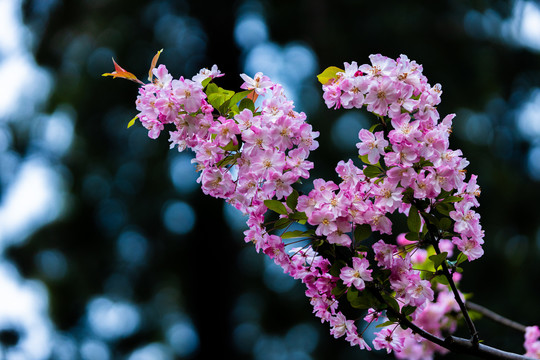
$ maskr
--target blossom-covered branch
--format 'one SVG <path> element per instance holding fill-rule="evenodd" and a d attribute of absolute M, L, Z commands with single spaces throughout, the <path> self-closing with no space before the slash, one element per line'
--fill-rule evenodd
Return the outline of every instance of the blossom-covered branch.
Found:
<path fill-rule="evenodd" d="M 477 211 L 480 189 L 475 175 L 466 176 L 467 161 L 461 151 L 449 148 L 453 114 L 440 119 L 437 109 L 442 93 L 440 84 L 431 86 L 422 72 L 422 66 L 402 55 L 396 60 L 379 55 L 370 56 L 370 64 L 344 63 L 344 69 L 331 66 L 317 77 L 322 84 L 324 102 L 330 108 L 361 108 L 375 115 L 373 127 L 359 131 L 358 159 L 341 160 L 335 167 L 340 183 L 314 178 L 312 190 L 301 195 L 295 185 L 302 179 L 309 179 L 314 165 L 307 156 L 318 147 L 318 132 L 314 131 L 303 112 L 298 112 L 280 85 L 261 73 L 250 76 L 241 73 L 243 91 L 236 92 L 218 87 L 217 80 L 223 75 L 216 66 L 201 71 L 190 79 L 173 77 L 164 65 L 156 66 L 160 51 L 151 63 L 149 82 L 140 86 L 136 106 L 139 112 L 129 126 L 138 119 L 154 140 L 168 127 L 170 147 L 183 151 L 189 148 L 194 154 L 193 162 L 200 175 L 198 180 L 204 193 L 225 200 L 248 217 L 244 241 L 254 244 L 255 250 L 268 256 L 290 276 L 301 281 L 316 317 L 330 326 L 330 334 L 362 349 L 384 350 L 401 359 L 429 359 L 436 353 L 463 352 L 490 358 L 525 358 L 480 344 L 477 332 L 462 301 L 463 295 L 458 289 L 463 263 L 483 256 L 484 234 Z M 540 332 L 537 327 L 529 327 L 524 338 L 527 355 L 540 358 Z M 465 318 L 472 340 L 452 337 L 459 320 Z M 116 71 L 108 75 L 141 82 L 115 63 Z M 369 331 L 375 335 L 371 342 L 366 335 Z"/>

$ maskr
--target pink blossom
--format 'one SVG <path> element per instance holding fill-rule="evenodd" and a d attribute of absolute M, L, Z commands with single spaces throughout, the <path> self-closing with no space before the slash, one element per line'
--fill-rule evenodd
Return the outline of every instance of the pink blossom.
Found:
<path fill-rule="evenodd" d="M 312 151 L 318 148 L 318 143 L 315 139 L 319 136 L 319 132 L 315 131 L 312 131 L 312 126 L 306 123 L 302 123 L 299 127 L 296 133 L 296 137 L 300 140 L 298 143 L 298 147 L 309 151 Z"/>
<path fill-rule="evenodd" d="M 484 252 L 482 248 L 483 240 L 478 238 L 470 238 L 462 234 L 461 237 L 452 237 L 452 243 L 457 246 L 458 249 L 466 255 L 469 261 L 471 261 L 480 258 Z"/>
<path fill-rule="evenodd" d="M 339 85 L 337 84 L 326 84 L 328 85 L 323 85 L 323 98 L 328 108 L 330 108 L 335 107 L 336 109 L 340 108 L 341 104 L 340 98 L 341 96 L 341 89 Z"/>
<path fill-rule="evenodd" d="M 266 176 L 266 180 L 263 186 L 263 190 L 267 193 L 267 197 L 271 198 L 275 195 L 276 199 L 281 199 L 287 196 L 292 193 L 293 189 L 291 185 L 298 180 L 298 177 L 293 173 L 289 171 L 284 173 L 275 172 L 271 172 Z"/>
<path fill-rule="evenodd" d="M 361 129 L 359 133 L 359 138 L 362 142 L 357 143 L 357 146 L 359 155 L 368 155 L 368 159 L 371 164 L 375 164 L 379 161 L 380 155 L 384 155 L 384 148 L 388 145 L 388 141 L 384 140 L 384 135 L 382 131 L 378 132 L 374 134 L 369 131 L 365 129 Z"/>
<path fill-rule="evenodd" d="M 232 119 L 225 119 L 224 117 L 220 117 L 209 130 L 209 133 L 217 135 L 214 140 L 219 146 L 225 146 L 231 142 L 235 145 L 238 143 L 236 135 L 240 134 L 240 130 L 236 122 Z"/>
<path fill-rule="evenodd" d="M 367 110 L 376 114 L 383 116 L 387 115 L 389 105 L 390 105 L 398 99 L 399 95 L 395 87 L 394 82 L 390 78 L 386 77 L 382 77 L 377 81 L 371 84 L 365 98 L 364 103 L 367 104 Z"/>
<path fill-rule="evenodd" d="M 335 222 L 335 218 L 331 211 L 323 210 L 315 210 L 308 219 L 308 222 L 312 225 L 318 225 L 316 231 L 316 235 L 327 235 L 337 230 L 337 226 Z"/>
<path fill-rule="evenodd" d="M 434 292 L 431 288 L 431 284 L 429 281 L 420 279 L 419 273 L 415 273 L 408 276 L 409 285 L 407 289 L 405 298 L 408 303 L 414 306 L 418 307 L 422 305 L 427 301 L 432 301 L 434 296 Z"/>
<path fill-rule="evenodd" d="M 179 102 L 184 108 L 188 113 L 193 113 L 200 109 L 206 96 L 200 83 L 192 81 L 188 79 L 181 78 L 178 80 L 172 80 L 172 89 Z"/>
<path fill-rule="evenodd" d="M 157 78 L 153 81 L 155 85 L 162 89 L 164 88 L 168 88 L 170 84 L 173 79 L 172 75 L 170 75 L 165 65 L 161 64 L 156 68 L 152 69 L 152 74 Z"/>
<path fill-rule="evenodd" d="M 535 358 L 540 359 L 540 330 L 538 326 L 530 326 L 526 327 L 525 336 L 524 346 L 526 350 L 525 356 L 531 357 Z"/>
<path fill-rule="evenodd" d="M 372 65 L 365 64 L 360 66 L 359 70 L 367 74 L 372 77 L 389 76 L 393 73 L 396 67 L 396 61 L 380 54 L 373 54 L 369 56 Z"/>
<path fill-rule="evenodd" d="M 387 244 L 382 240 L 380 240 L 373 245 L 373 249 L 375 253 L 375 258 L 378 262 L 379 266 L 382 266 L 386 268 L 391 268 L 394 260 L 394 256 L 397 251 L 397 247 L 391 244 Z"/>
<path fill-rule="evenodd" d="M 192 80 L 196 82 L 200 83 L 204 80 L 210 77 L 212 79 L 224 76 L 226 74 L 220 73 L 222 72 L 218 69 L 217 65 L 214 64 L 210 70 L 206 68 L 202 68 L 199 72 L 199 73 L 192 77 Z"/>
<path fill-rule="evenodd" d="M 352 242 L 350 236 L 346 234 L 351 231 L 352 227 L 351 223 L 345 218 L 336 218 L 336 224 L 337 228 L 336 231 L 332 232 L 327 235 L 327 239 L 330 244 L 338 244 L 344 246 L 349 246 Z"/>
<path fill-rule="evenodd" d="M 304 149 L 297 148 L 288 152 L 286 160 L 286 168 L 292 170 L 290 171 L 298 177 L 307 178 L 309 177 L 309 170 L 313 169 L 314 165 L 313 162 L 306 160 L 308 151 Z"/>
<path fill-rule="evenodd" d="M 470 209 L 473 207 L 473 202 L 461 201 L 454 204 L 455 208 L 455 211 L 451 211 L 449 215 L 455 221 L 454 230 L 459 233 L 463 234 L 467 236 L 480 236 L 481 230 L 479 222 L 480 216 L 475 211 Z"/>
<path fill-rule="evenodd" d="M 354 77 L 352 78 L 343 80 L 340 86 L 342 93 L 340 97 L 340 101 L 344 109 L 361 108 L 364 103 L 364 94 L 368 91 L 369 82 L 363 77 Z"/>
<path fill-rule="evenodd" d="M 337 315 L 331 317 L 330 320 L 331 329 L 330 334 L 331 334 L 336 338 L 338 338 L 344 335 L 350 329 L 354 326 L 354 324 L 353 320 L 347 320 L 345 316 L 340 312 L 336 314 Z"/>
<path fill-rule="evenodd" d="M 241 131 L 249 129 L 252 125 L 255 125 L 255 122 L 259 123 L 255 126 L 260 126 L 260 122 L 259 120 L 258 122 L 254 116 L 252 111 L 248 109 L 244 109 L 238 114 L 234 116 L 234 118 L 238 124 L 238 126 Z"/>
<path fill-rule="evenodd" d="M 404 338 L 401 337 L 394 333 L 390 328 L 387 327 L 382 329 L 379 333 L 377 333 L 376 337 L 373 341 L 373 345 L 376 350 L 386 349 L 388 355 L 392 351 L 400 352 L 403 348 Z"/>
<path fill-rule="evenodd" d="M 365 258 L 353 257 L 353 268 L 347 266 L 341 269 L 340 277 L 343 281 L 346 286 L 350 287 L 354 285 L 358 290 L 363 290 L 365 287 L 365 281 L 373 281 L 371 274 L 372 270 L 368 269 L 369 265 L 369 261 Z"/>
<path fill-rule="evenodd" d="M 164 127 L 163 123 L 157 120 L 151 119 L 141 119 L 141 122 L 146 129 L 149 130 L 148 135 L 149 137 L 153 139 L 157 139 L 159 137 L 160 133 L 164 128 Z"/>
<path fill-rule="evenodd" d="M 360 336 L 355 332 L 349 331 L 348 333 L 347 331 L 346 341 L 348 341 L 349 342 L 351 346 L 359 346 L 361 350 L 366 350 L 371 351 L 371 348 L 364 339 L 364 338 Z"/>
<path fill-rule="evenodd" d="M 257 72 L 253 78 L 250 77 L 245 74 L 239 74 L 244 81 L 244 82 L 241 86 L 242 89 L 253 90 L 259 95 L 266 93 L 267 89 L 271 87 L 273 84 L 270 79 L 261 72 Z"/>
<path fill-rule="evenodd" d="M 252 171 L 263 173 L 267 173 L 270 171 L 281 173 L 285 166 L 285 156 L 282 152 L 275 150 L 266 150 L 262 151 L 257 149 L 253 154 L 252 159 Z"/>
<path fill-rule="evenodd" d="M 372 308 L 369 308 L 368 311 L 367 315 L 363 318 L 365 322 L 371 323 L 378 320 L 381 315 L 381 313 Z"/>

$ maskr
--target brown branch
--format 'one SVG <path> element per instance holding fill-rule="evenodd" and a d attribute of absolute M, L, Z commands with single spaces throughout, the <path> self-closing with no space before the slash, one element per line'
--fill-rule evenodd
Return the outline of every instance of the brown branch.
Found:
<path fill-rule="evenodd" d="M 449 346 L 444 346 L 448 349 L 455 352 L 465 353 L 485 359 L 525 360 L 534 360 L 536 359 L 522 355 L 505 351 L 482 344 L 474 344 L 469 340 L 456 337 L 450 336 L 445 339 L 445 343 Z"/>
<path fill-rule="evenodd" d="M 467 309 L 461 297 L 453 279 L 452 275 L 449 270 L 447 266 L 446 261 L 442 261 L 441 265 L 443 272 L 447 280 L 454 295 L 454 297 L 461 311 L 470 333 L 472 337 L 472 343 L 478 346 L 479 340 L 479 336 L 474 324 L 468 313 Z M 438 245 L 440 238 L 438 229 L 430 223 L 428 218 L 423 212 L 419 212 L 422 216 L 430 234 L 433 246 L 437 254 L 442 254 Z"/>
<path fill-rule="evenodd" d="M 470 301 L 466 301 L 466 307 L 470 310 L 475 311 L 492 320 L 506 326 L 521 332 L 525 333 L 526 329 L 526 326 L 502 316 L 482 306 Z"/>
<path fill-rule="evenodd" d="M 395 311 L 385 300 L 378 290 L 370 287 L 371 288 L 367 288 L 377 299 L 379 301 L 387 305 L 388 307 L 386 311 L 399 320 L 400 325 L 410 328 L 415 333 L 430 341 L 455 353 L 464 353 L 484 359 L 503 360 L 537 360 L 526 356 L 502 350 L 480 343 L 476 343 L 472 340 L 451 336 L 444 339 L 444 340 L 422 329 L 411 321 L 405 316 L 399 312 Z"/>

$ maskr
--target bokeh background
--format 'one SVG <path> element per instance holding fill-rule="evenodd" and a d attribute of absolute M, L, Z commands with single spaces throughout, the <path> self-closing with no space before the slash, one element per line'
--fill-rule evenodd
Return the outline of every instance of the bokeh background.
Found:
<path fill-rule="evenodd" d="M 478 174 L 482 191 L 480 212 L 486 234 L 485 257 L 465 266 L 462 290 L 473 294 L 475 301 L 526 325 L 540 324 L 540 211 L 540 4 L 534 1 L 442 0 L 438 1 L 248 0 L 211 2 L 196 0 L 0 0 L 0 267 L 0 359 L 119 359 L 138 360 L 211 359 L 216 353 L 235 359 L 387 359 L 387 354 L 361 352 L 330 336 L 328 326 L 314 318 L 302 285 L 282 275 L 282 271 L 243 242 L 244 220 L 220 201 L 203 196 L 196 183 L 190 154 L 169 150 L 166 139 L 151 141 L 140 124 L 126 130 L 127 123 L 136 113 L 134 103 L 138 87 L 133 83 L 100 76 L 112 70 L 112 56 L 125 68 L 144 79 L 153 55 L 163 47 L 161 58 L 173 75 L 191 77 L 201 68 L 216 64 L 227 75 L 219 80 L 220 86 L 236 90 L 242 82 L 238 74 L 262 71 L 284 85 L 299 110 L 306 112 L 315 129 L 321 132 L 321 148 L 313 153 L 317 177 L 330 178 L 339 159 L 355 158 L 356 134 L 373 121 L 362 112 L 326 110 L 316 75 L 326 67 L 352 61 L 367 63 L 369 54 L 380 53 L 395 58 L 403 53 L 422 64 L 430 82 L 443 84 L 443 100 L 439 108 L 440 114 L 457 113 L 451 147 L 461 149 L 470 161 L 469 173 Z M 522 353 L 522 335 L 483 319 L 476 324 L 485 343 Z"/>

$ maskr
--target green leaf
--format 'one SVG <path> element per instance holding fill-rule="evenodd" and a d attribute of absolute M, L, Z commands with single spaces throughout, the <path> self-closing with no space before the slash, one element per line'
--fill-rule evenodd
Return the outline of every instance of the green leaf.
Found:
<path fill-rule="evenodd" d="M 348 287 L 341 281 L 340 280 L 332 290 L 331 292 L 334 296 L 339 297 L 345 293 L 347 291 Z"/>
<path fill-rule="evenodd" d="M 368 224 L 357 225 L 354 231 L 354 237 L 356 242 L 360 242 L 366 239 L 372 234 L 371 226 Z"/>
<path fill-rule="evenodd" d="M 220 107 L 235 94 L 234 91 L 227 90 L 220 87 L 212 83 L 208 86 L 207 90 L 207 94 L 208 102 L 216 109 L 220 110 Z M 225 111 L 221 109 L 220 113 L 227 113 L 226 108 Z M 228 110 L 228 104 L 227 107 Z"/>
<path fill-rule="evenodd" d="M 203 88 L 206 88 L 208 84 L 212 81 L 213 78 L 212 77 L 208 77 L 202 81 L 201 84 Z"/>
<path fill-rule="evenodd" d="M 411 305 L 404 306 L 401 310 L 402 315 L 407 316 L 413 313 L 416 309 L 416 307 Z"/>
<path fill-rule="evenodd" d="M 399 313 L 400 309 L 398 302 L 395 299 L 395 298 L 385 293 L 383 293 L 382 296 L 383 298 L 386 302 L 394 311 Z"/>
<path fill-rule="evenodd" d="M 233 164 L 237 161 L 235 160 L 238 159 L 241 155 L 240 153 L 236 153 L 228 156 L 221 160 L 216 164 L 218 167 L 222 167 Z"/>
<path fill-rule="evenodd" d="M 347 300 L 350 302 L 355 301 L 359 294 L 358 290 L 356 288 L 352 287 L 348 290 L 347 295 Z"/>
<path fill-rule="evenodd" d="M 442 203 L 438 203 L 435 207 L 436 211 L 443 215 L 448 216 L 449 216 L 449 213 L 455 209 L 451 203 L 447 203 L 441 202 Z"/>
<path fill-rule="evenodd" d="M 376 309 L 380 307 L 380 303 L 377 300 L 369 291 L 365 291 L 359 292 L 355 290 L 357 289 L 350 288 L 347 294 L 347 298 L 350 304 L 353 308 L 362 309 L 376 308 Z M 351 297 L 350 294 L 352 289 L 356 295 Z"/>
<path fill-rule="evenodd" d="M 213 93 L 217 93 L 219 91 L 219 87 L 216 84 L 212 83 L 210 85 L 209 83 L 205 91 L 207 95 L 208 96 Z"/>
<path fill-rule="evenodd" d="M 376 328 L 386 327 L 392 325 L 396 323 L 393 321 L 388 320 L 388 321 L 385 322 L 380 324 L 376 325 Z"/>
<path fill-rule="evenodd" d="M 220 114 L 224 115 L 228 114 L 230 106 L 230 100 L 226 100 L 220 105 L 218 110 Z"/>
<path fill-rule="evenodd" d="M 413 232 L 419 233 L 419 232 L 421 228 L 421 220 L 420 215 L 418 211 L 415 206 L 411 206 L 410 210 L 409 211 L 409 215 L 407 220 L 407 224 L 410 231 Z"/>
<path fill-rule="evenodd" d="M 434 276 L 433 280 L 441 284 L 445 285 L 449 285 L 449 283 L 447 279 L 444 275 L 439 275 L 435 277 Z"/>
<path fill-rule="evenodd" d="M 464 199 L 462 197 L 454 196 L 448 196 L 441 201 L 445 203 L 451 202 L 449 203 L 458 202 Z"/>
<path fill-rule="evenodd" d="M 287 206 L 292 210 L 294 211 L 296 208 L 298 201 L 299 194 L 297 190 L 293 189 L 293 192 L 287 197 L 286 202 Z"/>
<path fill-rule="evenodd" d="M 288 217 L 292 220 L 297 221 L 307 220 L 307 214 L 306 216 L 305 212 L 300 212 L 296 211 L 288 215 Z M 268 200 L 265 200 L 265 204 L 266 202 Z"/>
<path fill-rule="evenodd" d="M 448 253 L 446 252 L 445 252 L 438 254 L 429 256 L 429 259 L 433 262 L 434 266 L 434 269 L 437 270 L 440 265 L 446 260 Z"/>
<path fill-rule="evenodd" d="M 254 113 L 255 111 L 255 107 L 254 102 L 250 99 L 246 97 L 241 100 L 238 106 L 240 112 L 244 110 L 244 109 L 248 109 Z"/>
<path fill-rule="evenodd" d="M 238 103 L 248 95 L 251 93 L 251 90 L 247 90 L 245 91 L 239 92 L 233 95 L 230 99 L 230 104 L 235 105 Z"/>
<path fill-rule="evenodd" d="M 355 245 L 355 247 L 354 247 L 356 251 L 361 252 L 367 252 L 371 249 L 367 246 L 361 245 Z"/>
<path fill-rule="evenodd" d="M 372 165 L 369 165 L 365 167 L 363 171 L 364 175 L 369 178 L 373 178 L 378 176 L 382 174 L 382 173 L 381 169 L 377 167 Z"/>
<path fill-rule="evenodd" d="M 455 263 L 456 266 L 459 265 L 465 261 L 468 260 L 467 256 L 461 252 L 460 252 L 457 257 L 457 259 Z"/>
<path fill-rule="evenodd" d="M 305 232 L 301 230 L 294 230 L 292 231 L 286 232 L 281 235 L 281 238 L 284 239 L 296 238 L 305 237 Z"/>
<path fill-rule="evenodd" d="M 136 116 L 132 119 L 131 119 L 127 126 L 127 128 L 129 128 L 134 125 L 135 122 L 138 117 L 139 116 Z"/>
<path fill-rule="evenodd" d="M 412 188 L 408 187 L 402 194 L 403 202 L 406 203 L 411 203 L 414 198 L 414 191 Z"/>
<path fill-rule="evenodd" d="M 359 155 L 358 157 L 364 164 L 369 165 L 371 164 L 369 161 L 367 153 L 366 155 Z M 372 164 L 374 165 L 375 165 L 377 164 Z"/>
<path fill-rule="evenodd" d="M 419 239 L 419 233 L 417 232 L 410 232 L 405 235 L 405 237 L 406 239 L 412 241 L 418 241 Z"/>
<path fill-rule="evenodd" d="M 235 145 L 233 140 L 231 140 L 226 146 L 222 147 L 223 150 L 228 151 L 237 151 L 239 149 L 239 145 L 238 141 Z"/>
<path fill-rule="evenodd" d="M 439 221 L 439 228 L 442 230 L 449 230 L 452 226 L 452 221 L 450 218 L 444 217 Z"/>
<path fill-rule="evenodd" d="M 398 317 L 393 313 L 386 313 L 386 315 L 390 322 L 391 321 L 395 323 L 398 323 L 399 321 Z"/>
<path fill-rule="evenodd" d="M 287 210 L 283 203 L 277 200 L 264 200 L 264 203 L 267 208 L 279 214 L 285 215 L 287 214 Z"/>
<path fill-rule="evenodd" d="M 338 78 L 337 77 L 337 73 L 339 72 L 343 72 L 345 71 L 335 66 L 331 66 L 327 68 L 320 74 L 316 76 L 319 82 L 323 85 L 327 84 L 330 80 Z"/>
<path fill-rule="evenodd" d="M 281 229 L 282 229 L 289 225 L 291 222 L 292 221 L 287 218 L 279 218 L 274 224 L 274 230 Z"/>
<path fill-rule="evenodd" d="M 430 213 L 423 213 L 422 215 L 425 220 L 426 218 L 428 222 L 438 228 L 440 227 L 439 223 L 439 219 L 437 217 Z"/>
<path fill-rule="evenodd" d="M 344 260 L 336 260 L 329 270 L 329 272 L 332 276 L 337 277 L 339 278 L 341 271 L 342 268 L 348 265 L 347 264 Z M 338 284 L 343 282 L 339 280 Z"/>
<path fill-rule="evenodd" d="M 382 125 L 379 123 L 375 123 L 377 124 L 372 125 L 369 130 L 370 132 L 374 133 L 375 130 L 380 126 Z"/>

